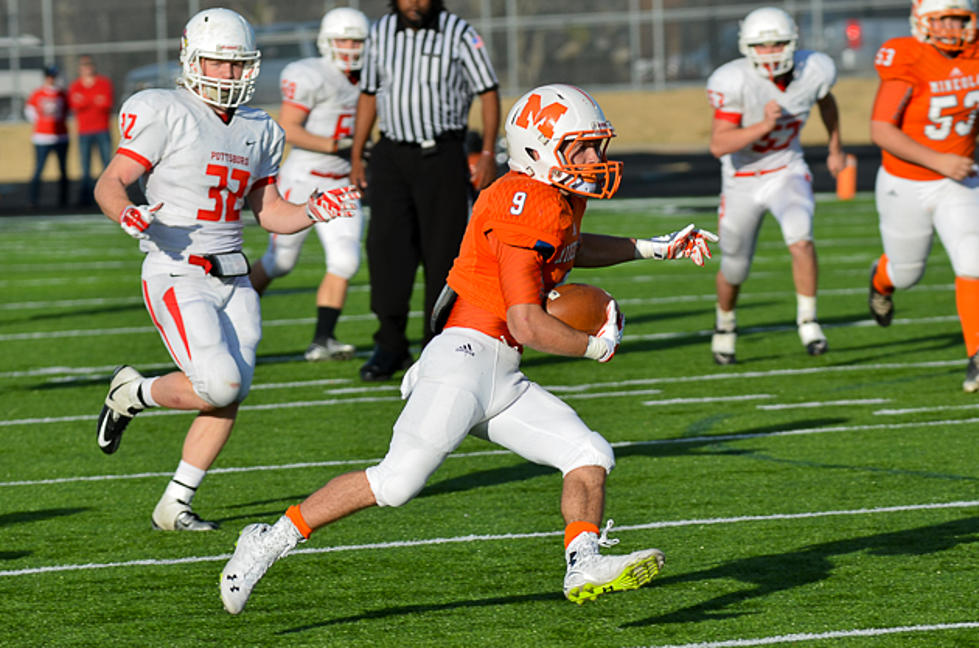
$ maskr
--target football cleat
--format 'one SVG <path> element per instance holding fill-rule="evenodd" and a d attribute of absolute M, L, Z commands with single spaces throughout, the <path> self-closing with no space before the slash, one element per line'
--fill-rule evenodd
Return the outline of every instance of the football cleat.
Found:
<path fill-rule="evenodd" d="M 300 542 L 305 540 L 288 518 L 284 516 L 273 526 L 262 523 L 250 524 L 243 528 L 237 541 L 234 553 L 222 571 L 220 578 L 220 589 L 222 601 L 226 611 L 232 614 L 239 614 L 245 607 L 252 591 L 271 565 L 284 556 Z"/>
<path fill-rule="evenodd" d="M 137 370 L 130 366 L 124 365 L 116 368 L 111 379 L 109 390 L 97 421 L 97 441 L 100 448 L 105 454 L 113 454 L 118 448 L 124 430 L 135 415 L 144 410 L 146 406 L 140 399 L 138 393 L 139 382 L 144 378 Z"/>
<path fill-rule="evenodd" d="M 606 535 L 612 526 L 610 519 L 600 537 L 590 532 L 579 534 L 566 549 L 567 572 L 564 581 L 563 591 L 566 598 L 579 605 L 608 593 L 636 589 L 648 583 L 659 573 L 665 562 L 664 554 L 659 549 L 647 549 L 620 556 L 604 556 L 599 553 L 599 547 L 606 547 L 617 544 L 619 540 L 609 540 Z"/>
<path fill-rule="evenodd" d="M 327 338 L 325 344 L 321 344 L 315 341 L 311 343 L 305 352 L 304 357 L 308 362 L 349 360 L 353 358 L 356 348 L 352 345 L 341 342 L 333 338 Z"/>
<path fill-rule="evenodd" d="M 201 519 L 191 508 L 187 503 L 165 496 L 157 504 L 152 515 L 152 525 L 154 529 L 166 531 L 210 531 L 218 529 L 219 525 L 215 522 Z"/>
<path fill-rule="evenodd" d="M 894 312 L 894 308 L 892 296 L 880 292 L 875 288 L 873 280 L 877 270 L 879 259 L 873 262 L 870 271 L 870 281 L 868 299 L 868 304 L 870 312 L 877 324 L 882 327 L 886 327 L 890 325 Z"/>
<path fill-rule="evenodd" d="M 816 356 L 824 354 L 828 351 L 828 342 L 818 322 L 812 321 L 803 322 L 798 325 L 798 333 L 801 341 L 809 355 Z"/>
<path fill-rule="evenodd" d="M 730 365 L 736 363 L 735 348 L 737 337 L 737 330 L 722 330 L 715 328 L 711 341 L 711 349 L 715 363 L 719 365 Z"/>
<path fill-rule="evenodd" d="M 973 393 L 979 391 L 979 351 L 969 359 L 966 373 L 966 377 L 963 383 L 963 390 L 968 393 Z"/>

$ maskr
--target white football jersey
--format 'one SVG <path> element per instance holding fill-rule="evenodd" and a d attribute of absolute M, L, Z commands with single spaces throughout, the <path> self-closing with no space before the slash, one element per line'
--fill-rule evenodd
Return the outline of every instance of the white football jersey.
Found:
<path fill-rule="evenodd" d="M 140 182 L 149 205 L 164 203 L 147 231 L 149 238 L 139 243 L 144 252 L 162 251 L 174 257 L 242 250 L 242 229 L 241 212 L 245 198 L 257 184 L 276 180 L 284 144 L 284 133 L 271 117 L 261 110 L 245 106 L 237 107 L 228 123 L 191 91 L 181 89 L 150 89 L 138 92 L 123 103 L 119 113 L 120 143 L 117 152 L 141 163 L 148 170 Z"/>
<path fill-rule="evenodd" d="M 323 57 L 312 57 L 293 62 L 286 66 L 281 74 L 280 83 L 283 102 L 293 104 L 309 112 L 304 128 L 313 134 L 338 140 L 353 138 L 354 116 L 359 95 L 359 89 L 335 64 Z M 293 147 L 281 169 L 282 188 L 286 189 L 312 175 L 336 179 L 349 176 L 350 162 L 340 156 Z"/>
<path fill-rule="evenodd" d="M 715 115 L 735 121 L 740 117 L 739 126 L 747 126 L 763 121 L 765 104 L 774 98 L 782 108 L 782 114 L 772 132 L 742 149 L 722 157 L 722 171 L 726 178 L 737 172 L 745 173 L 778 169 L 804 157 L 799 135 L 814 105 L 829 93 L 836 80 L 836 68 L 831 58 L 820 52 L 800 50 L 795 52 L 792 79 L 784 91 L 767 79 L 757 73 L 747 58 L 736 59 L 723 65 L 713 72 L 707 82 L 707 98 L 715 109 Z"/>

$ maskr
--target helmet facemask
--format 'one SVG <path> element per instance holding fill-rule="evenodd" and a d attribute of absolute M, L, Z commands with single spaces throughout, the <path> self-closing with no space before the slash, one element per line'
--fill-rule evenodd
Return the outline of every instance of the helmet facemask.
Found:
<path fill-rule="evenodd" d="M 550 183 L 560 188 L 583 196 L 603 199 L 612 197 L 616 193 L 621 179 L 622 163 L 618 161 L 608 161 L 606 153 L 610 140 L 615 134 L 610 126 L 606 129 L 566 133 L 563 139 L 555 145 L 554 156 L 559 164 L 551 168 L 548 174 Z M 595 147 L 600 162 L 574 164 L 568 158 L 568 152 L 573 153 L 579 147 Z"/>

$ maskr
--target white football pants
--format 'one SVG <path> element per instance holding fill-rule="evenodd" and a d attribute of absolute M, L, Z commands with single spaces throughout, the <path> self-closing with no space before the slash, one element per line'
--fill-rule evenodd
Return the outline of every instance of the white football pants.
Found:
<path fill-rule="evenodd" d="M 382 506 L 399 506 L 413 498 L 448 455 L 470 434 L 502 446 L 530 461 L 556 468 L 565 474 L 579 467 L 597 465 L 608 471 L 615 465 L 612 448 L 603 437 L 586 426 L 571 407 L 530 380 L 519 369 L 520 353 L 503 342 L 472 329 L 453 327 L 444 330 L 425 347 L 420 358 L 407 372 L 402 383 L 402 396 L 408 400 L 395 425 L 388 453 L 381 463 L 366 469 L 367 477 L 378 504 Z"/>

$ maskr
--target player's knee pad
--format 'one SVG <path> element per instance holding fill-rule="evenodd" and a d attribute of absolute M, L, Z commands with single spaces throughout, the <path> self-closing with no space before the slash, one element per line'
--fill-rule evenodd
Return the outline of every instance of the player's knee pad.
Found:
<path fill-rule="evenodd" d="M 209 358 L 204 362 L 197 363 L 195 367 L 195 373 L 191 380 L 195 392 L 206 402 L 216 408 L 224 407 L 244 398 L 250 386 L 250 377 L 245 381 L 237 364 L 229 354 L 221 354 Z"/>
<path fill-rule="evenodd" d="M 350 237 L 345 237 L 331 242 L 326 250 L 326 272 L 348 280 L 356 274 L 360 263 L 360 240 Z"/>
<path fill-rule="evenodd" d="M 794 208 L 785 213 L 780 222 L 783 240 L 787 246 L 803 241 L 811 241 L 813 238 L 812 223 L 812 216 L 810 212 L 801 208 Z"/>
<path fill-rule="evenodd" d="M 270 238 L 268 247 L 261 259 L 262 266 L 270 279 L 281 277 L 289 273 L 296 266 L 305 236 L 287 235 L 275 235 Z"/>
<path fill-rule="evenodd" d="M 740 285 L 744 283 L 748 277 L 751 265 L 751 260 L 749 257 L 740 255 L 722 255 L 720 266 L 720 270 L 726 280 L 731 284 L 736 285 Z"/>
<path fill-rule="evenodd" d="M 961 277 L 966 277 L 975 278 L 979 277 L 979 256 L 975 252 L 979 247 L 979 235 L 969 233 L 957 238 L 955 244 L 948 251 L 952 267 L 955 275 Z"/>
<path fill-rule="evenodd" d="M 556 467 L 565 475 L 578 468 L 586 466 L 601 466 L 608 473 L 615 465 L 614 453 L 612 447 L 605 438 L 596 432 L 592 432 L 584 438 L 577 453 L 571 455 L 567 462 Z"/>
<path fill-rule="evenodd" d="M 386 506 L 395 507 L 403 505 L 412 499 L 421 491 L 434 468 L 440 464 L 445 455 L 430 448 L 419 447 L 396 457 L 389 453 L 382 462 L 366 469 L 366 476 L 378 506 Z"/>
<path fill-rule="evenodd" d="M 906 289 L 915 285 L 921 278 L 925 272 L 926 264 L 924 260 L 907 263 L 896 263 L 893 258 L 890 258 L 888 268 L 891 281 L 895 288 L 900 289 Z"/>

